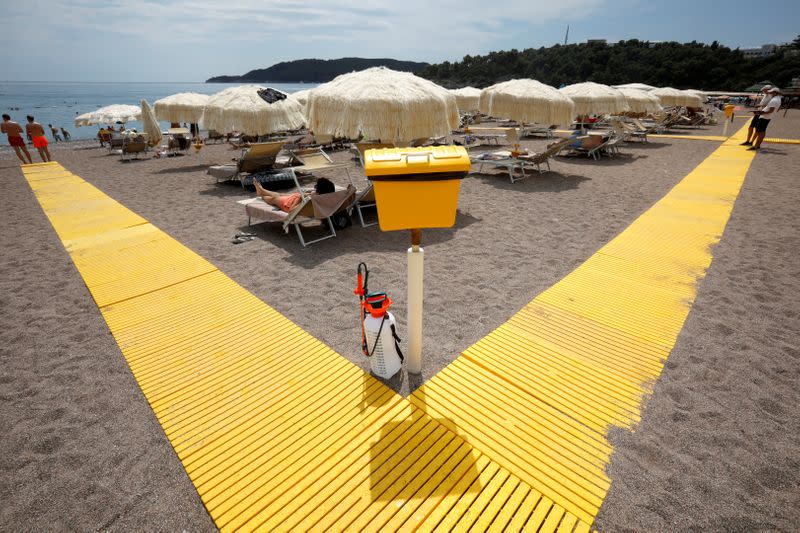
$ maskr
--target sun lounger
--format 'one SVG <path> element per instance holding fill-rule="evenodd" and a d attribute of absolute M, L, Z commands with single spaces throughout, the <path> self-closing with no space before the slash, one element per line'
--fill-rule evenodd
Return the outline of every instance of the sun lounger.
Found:
<path fill-rule="evenodd" d="M 537 125 L 526 125 L 521 128 L 521 132 L 520 137 L 523 138 L 537 136 L 542 135 L 546 138 L 553 138 L 554 134 L 553 133 L 554 127 L 550 127 Z"/>
<path fill-rule="evenodd" d="M 377 224 L 377 221 L 365 223 L 364 218 L 363 209 L 377 207 L 373 185 L 371 181 L 367 179 L 363 188 L 359 189 L 357 185 L 351 177 L 350 182 L 356 190 L 355 199 L 353 205 L 358 215 L 359 221 L 362 227 L 368 227 Z"/>
<path fill-rule="evenodd" d="M 289 228 L 293 225 L 302 247 L 337 236 L 331 216 L 339 212 L 348 209 L 353 203 L 356 191 L 352 184 L 345 189 L 340 189 L 334 192 L 320 195 L 310 194 L 303 190 L 295 177 L 295 183 L 297 190 L 301 195 L 301 203 L 289 213 L 283 211 L 265 202 L 260 198 L 244 200 L 237 202 L 244 205 L 248 220 L 248 225 L 252 225 L 254 219 L 259 221 L 281 223 L 285 233 L 289 233 Z M 301 229 L 301 225 L 317 220 L 328 226 L 328 232 L 324 236 L 308 241 L 304 237 Z"/>
<path fill-rule="evenodd" d="M 315 148 L 295 151 L 290 151 L 290 166 L 285 167 L 285 170 L 289 170 L 295 175 L 311 174 L 330 170 L 341 169 L 345 169 L 349 177 L 349 165 L 346 163 L 340 163 L 334 162 L 326 152 L 320 147 Z M 294 163 L 300 163 L 296 166 Z"/>
<path fill-rule="evenodd" d="M 547 171 L 550 171 L 549 159 L 555 156 L 568 145 L 575 141 L 572 139 L 562 139 L 554 143 L 543 152 L 536 154 L 528 154 L 512 157 L 511 152 L 505 151 L 493 152 L 475 155 L 470 158 L 472 163 L 478 166 L 478 172 L 482 172 L 484 164 L 504 169 L 508 172 L 511 184 L 524 179 L 530 175 L 527 171 L 533 171 L 534 169 L 540 174 L 545 173 L 540 166 L 547 165 Z"/>
<path fill-rule="evenodd" d="M 210 140 L 219 141 L 224 141 L 226 137 L 222 134 L 215 130 L 208 130 L 208 133 L 207 131 L 208 136 L 207 141 L 212 141 Z"/>
<path fill-rule="evenodd" d="M 131 139 L 125 139 L 121 147 L 121 161 L 130 160 L 134 156 L 138 159 L 140 154 L 144 154 L 147 150 L 148 146 L 143 136 L 139 136 Z"/>
<path fill-rule="evenodd" d="M 257 143 L 253 144 L 242 152 L 242 156 L 236 162 L 219 165 L 213 165 L 208 169 L 207 173 L 215 177 L 218 182 L 239 179 L 245 174 L 266 170 L 272 168 L 280 151 L 285 144 L 281 141 L 276 142 L 264 143 Z"/>
<path fill-rule="evenodd" d="M 595 137 L 589 135 L 583 136 L 576 139 L 572 139 L 573 143 L 577 140 L 581 143 L 576 146 L 572 145 L 568 146 L 569 150 L 565 155 L 567 156 L 578 155 L 585 155 L 596 160 L 605 153 L 605 149 L 612 137 L 610 134 L 606 136 L 603 136 L 603 140 L 598 144 L 588 147 L 589 146 L 586 142 L 590 137 Z"/>

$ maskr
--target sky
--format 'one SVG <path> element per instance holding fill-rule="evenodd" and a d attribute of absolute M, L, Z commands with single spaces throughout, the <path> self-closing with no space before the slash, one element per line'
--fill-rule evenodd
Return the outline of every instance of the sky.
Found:
<path fill-rule="evenodd" d="M 223 74 L 240 74 L 282 61 L 307 58 L 332 59 L 342 57 L 390 58 L 434 63 L 492 51 L 547 46 L 564 41 L 565 27 L 570 26 L 569 43 L 582 42 L 588 39 L 705 42 L 743 48 L 792 41 L 800 32 L 800 0 L 773 0 L 766 2 L 687 0 L 503 0 L 402 0 L 331 0 L 326 2 L 279 0 L 31 0 L 18 2 L 0 0 L 0 18 L 4 27 L 4 51 L 0 58 L 0 81 L 133 81 L 192 82 Z"/>

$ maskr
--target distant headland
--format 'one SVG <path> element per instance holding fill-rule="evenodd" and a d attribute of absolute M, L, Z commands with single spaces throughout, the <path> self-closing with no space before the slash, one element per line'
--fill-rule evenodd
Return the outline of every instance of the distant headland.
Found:
<path fill-rule="evenodd" d="M 395 70 L 416 73 L 427 67 L 429 63 L 396 60 L 392 59 L 341 58 L 332 60 L 310 59 L 304 59 L 278 63 L 268 68 L 252 70 L 243 75 L 227 75 L 215 76 L 207 79 L 205 83 L 261 83 L 265 82 L 296 83 L 300 82 L 315 83 L 322 83 L 330 81 L 338 75 L 354 71 L 358 71 L 377 66 L 384 66 Z"/>

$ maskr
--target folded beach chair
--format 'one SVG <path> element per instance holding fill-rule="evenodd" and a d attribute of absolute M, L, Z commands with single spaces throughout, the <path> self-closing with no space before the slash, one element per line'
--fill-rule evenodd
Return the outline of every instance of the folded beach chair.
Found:
<path fill-rule="evenodd" d="M 289 213 L 283 211 L 265 202 L 260 198 L 239 201 L 238 203 L 245 205 L 245 210 L 248 217 L 248 225 L 252 225 L 253 219 L 268 222 L 280 222 L 285 232 L 288 233 L 291 226 L 293 226 L 302 247 L 337 236 L 331 217 L 338 212 L 347 210 L 352 206 L 356 192 L 355 187 L 351 184 L 345 189 L 340 189 L 330 193 L 320 195 L 310 194 L 303 190 L 295 176 L 295 183 L 297 190 L 301 195 L 301 203 Z M 304 237 L 301 229 L 302 225 L 317 220 L 328 226 L 328 231 L 324 236 L 308 241 Z"/>
<path fill-rule="evenodd" d="M 243 175 L 265 170 L 272 168 L 280 151 L 285 144 L 281 141 L 276 142 L 262 143 L 251 144 L 249 148 L 244 149 L 240 158 L 236 162 L 220 165 L 214 165 L 208 168 L 207 173 L 215 177 L 217 182 L 230 180 L 241 179 Z"/>
<path fill-rule="evenodd" d="M 140 154 L 143 154 L 147 151 L 148 145 L 143 136 L 139 136 L 131 139 L 125 139 L 121 147 L 121 161 L 130 160 L 134 156 L 138 159 Z"/>

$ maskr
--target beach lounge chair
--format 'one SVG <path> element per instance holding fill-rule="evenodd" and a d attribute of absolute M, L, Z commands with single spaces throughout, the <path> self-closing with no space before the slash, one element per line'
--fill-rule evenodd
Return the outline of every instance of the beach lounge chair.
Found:
<path fill-rule="evenodd" d="M 214 165 L 208 168 L 207 173 L 215 177 L 218 182 L 239 179 L 241 180 L 243 174 L 248 174 L 269 169 L 273 167 L 277 157 L 284 144 L 281 140 L 277 142 L 261 143 L 256 143 L 251 145 L 243 151 L 241 156 L 236 162 L 219 165 Z"/>
<path fill-rule="evenodd" d="M 349 178 L 349 165 L 346 163 L 336 163 L 330 157 L 321 147 L 302 150 L 290 151 L 290 166 L 283 167 L 285 170 L 290 171 L 296 176 L 337 169 L 346 169 Z"/>
<path fill-rule="evenodd" d="M 125 161 L 130 160 L 134 155 L 137 160 L 141 154 L 143 154 L 147 151 L 148 145 L 143 136 L 139 136 L 131 138 L 125 138 L 121 148 L 121 160 Z"/>
<path fill-rule="evenodd" d="M 585 154 L 588 157 L 598 160 L 605 152 L 606 147 L 613 136 L 609 134 L 603 136 L 601 142 L 598 142 L 592 139 L 592 143 L 588 143 L 588 140 L 595 136 L 586 135 L 572 139 L 573 145 L 568 146 L 569 150 L 565 155 L 568 156 Z M 576 139 L 581 142 L 576 147 L 574 144 Z"/>
<path fill-rule="evenodd" d="M 331 217 L 335 214 L 350 208 L 354 200 L 356 192 L 355 187 L 351 184 L 345 189 L 340 189 L 333 192 L 319 195 L 312 195 L 301 188 L 295 176 L 295 183 L 297 190 L 301 195 L 301 203 L 288 213 L 281 210 L 265 202 L 260 198 L 244 200 L 237 202 L 244 205 L 248 220 L 248 225 L 252 225 L 254 219 L 259 221 L 281 223 L 284 230 L 287 234 L 293 225 L 302 247 L 322 241 L 336 236 L 335 228 Z M 321 237 L 311 240 L 306 240 L 300 226 L 315 221 L 320 221 L 328 227 L 328 232 Z"/>
<path fill-rule="evenodd" d="M 522 138 L 539 136 L 542 135 L 548 139 L 553 138 L 553 131 L 556 127 L 550 126 L 551 127 L 532 124 L 533 125 L 524 125 L 521 129 L 520 137 Z"/>
<path fill-rule="evenodd" d="M 508 173 L 511 184 L 530 176 L 530 171 L 536 170 L 539 174 L 543 174 L 542 165 L 546 165 L 547 171 L 551 170 L 549 160 L 560 152 L 571 143 L 573 143 L 575 139 L 561 139 L 554 143 L 541 153 L 520 155 L 514 158 L 509 151 L 500 151 L 474 155 L 470 158 L 472 163 L 478 166 L 478 172 L 482 172 L 484 164 L 505 169 Z"/>
<path fill-rule="evenodd" d="M 208 130 L 207 134 L 208 134 L 207 142 L 208 141 L 224 141 L 226 137 L 222 134 L 215 130 Z"/>
<path fill-rule="evenodd" d="M 358 215 L 359 221 L 362 227 L 369 227 L 377 224 L 377 221 L 365 223 L 364 218 L 363 209 L 371 208 L 375 208 L 377 204 L 376 203 L 374 189 L 371 181 L 367 179 L 364 187 L 360 189 L 351 177 L 350 182 L 356 190 L 355 199 L 353 203 L 353 207 Z"/>
<path fill-rule="evenodd" d="M 125 139 L 118 133 L 115 132 L 107 142 L 108 142 L 108 146 L 109 152 L 113 152 L 115 150 L 119 150 L 122 148 Z"/>
<path fill-rule="evenodd" d="M 547 166 L 547 171 L 551 171 L 549 160 L 554 157 L 563 150 L 566 146 L 573 141 L 570 139 L 560 139 L 549 146 L 544 152 L 527 155 L 520 155 L 519 159 L 523 161 L 525 166 L 523 168 L 535 166 L 537 171 L 541 174 L 545 173 L 541 168 L 542 163 Z"/>

